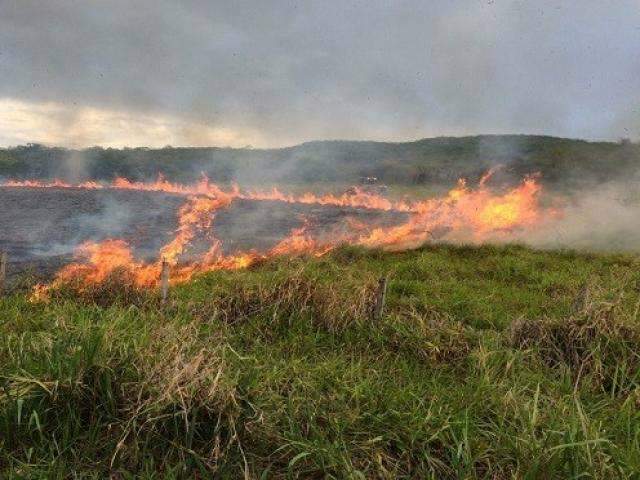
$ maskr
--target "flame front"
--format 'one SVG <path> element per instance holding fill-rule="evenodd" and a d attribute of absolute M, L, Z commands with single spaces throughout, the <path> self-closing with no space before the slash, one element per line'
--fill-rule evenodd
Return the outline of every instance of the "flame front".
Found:
<path fill-rule="evenodd" d="M 151 286 L 156 284 L 160 269 L 159 265 L 139 263 L 135 261 L 130 247 L 125 241 L 117 239 L 111 239 L 100 242 L 86 242 L 80 245 L 76 252 L 76 257 L 82 261 L 65 266 L 56 274 L 56 282 L 65 283 L 79 278 L 85 283 L 100 283 L 107 279 L 114 271 L 119 270 L 130 272 L 135 272 L 134 278 L 137 285 L 142 286 Z"/>
<path fill-rule="evenodd" d="M 160 250 L 160 256 L 171 264 L 176 264 L 179 256 L 183 253 L 185 248 L 193 239 L 197 230 L 207 230 L 211 225 L 213 221 L 215 211 L 230 204 L 233 199 L 225 194 L 217 198 L 204 197 L 192 197 L 179 209 L 179 226 L 174 239 Z"/>
<path fill-rule="evenodd" d="M 147 263 L 136 260 L 129 245 L 124 240 L 116 239 L 81 244 L 77 252 L 78 262 L 68 265 L 58 272 L 54 284 L 81 278 L 83 284 L 101 283 L 116 269 L 125 270 L 137 286 L 150 287 L 158 284 L 162 259 L 171 264 L 171 282 L 185 282 L 195 273 L 215 270 L 245 268 L 261 260 L 276 256 L 290 254 L 309 254 L 321 256 L 342 243 L 375 248 L 398 249 L 414 247 L 434 239 L 479 243 L 485 241 L 506 241 L 537 227 L 546 219 L 557 216 L 559 212 L 553 209 L 541 207 L 539 201 L 541 186 L 535 177 L 527 177 L 517 186 L 503 192 L 491 191 L 486 182 L 493 172 L 487 172 L 475 189 L 469 188 L 463 179 L 446 196 L 418 201 L 397 201 L 356 188 L 342 195 L 318 195 L 307 193 L 298 196 L 283 193 L 276 189 L 268 191 L 242 191 L 236 184 L 226 190 L 211 182 L 204 176 L 197 184 L 187 185 L 172 183 L 160 176 L 156 182 L 147 183 L 118 178 L 108 185 L 92 181 L 73 185 L 57 180 L 43 183 L 35 181 L 7 181 L 2 187 L 105 189 L 114 189 L 162 192 L 185 196 L 186 200 L 178 213 L 178 227 L 172 240 L 160 249 L 158 261 Z M 395 226 L 383 227 L 350 218 L 344 230 L 321 238 L 313 233 L 310 223 L 306 219 L 301 227 L 293 229 L 288 236 L 266 252 L 241 252 L 229 255 L 223 253 L 222 242 L 215 238 L 209 238 L 210 244 L 209 250 L 198 259 L 185 262 L 181 258 L 198 233 L 210 231 L 217 211 L 230 205 L 236 199 L 264 200 L 317 205 L 328 205 L 403 212 L 409 216 L 405 222 Z M 37 295 L 42 297 L 47 288 L 38 287 Z"/>

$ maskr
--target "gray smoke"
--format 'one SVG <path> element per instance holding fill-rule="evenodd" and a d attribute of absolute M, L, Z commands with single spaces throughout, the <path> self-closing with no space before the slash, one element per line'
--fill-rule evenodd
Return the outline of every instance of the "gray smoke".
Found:
<path fill-rule="evenodd" d="M 538 229 L 518 238 L 523 242 L 537 247 L 574 249 L 595 251 L 640 252 L 640 191 L 638 179 L 634 181 L 613 183 L 597 186 L 590 190 L 572 194 L 562 202 L 562 214 L 559 218 L 547 222 Z"/>
<path fill-rule="evenodd" d="M 88 161 L 85 156 L 84 152 L 75 150 L 68 152 L 64 159 L 59 172 L 54 176 L 57 178 L 62 178 L 71 183 L 79 183 L 89 179 L 90 177 Z"/>
<path fill-rule="evenodd" d="M 614 5 L 598 0 L 553 1 L 503 1 L 421 0 L 349 2 L 336 1 L 308 2 L 242 0 L 235 2 L 192 0 L 179 2 L 163 0 L 81 2 L 69 0 L 0 0 L 0 99 L 29 102 L 33 109 L 56 103 L 56 112 L 43 111 L 39 119 L 51 142 L 68 145 L 93 144 L 182 144 L 225 143 L 282 146 L 311 139 L 334 138 L 402 140 L 445 134 L 527 132 L 586 138 L 637 137 L 639 121 L 640 59 L 636 52 L 640 41 L 640 11 L 636 0 L 619 0 Z M 164 123 L 146 129 L 130 118 L 142 115 L 168 117 Z M 0 143 L 20 141 L 21 133 L 0 132 Z M 87 114 L 86 109 L 109 110 L 110 115 Z M 215 134 L 206 129 L 228 129 L 228 134 Z M 97 124 L 106 131 L 96 132 Z"/>

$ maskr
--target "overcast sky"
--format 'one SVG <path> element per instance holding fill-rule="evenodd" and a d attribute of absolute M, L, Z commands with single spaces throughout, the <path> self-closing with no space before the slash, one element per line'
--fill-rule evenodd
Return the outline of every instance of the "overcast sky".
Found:
<path fill-rule="evenodd" d="M 284 146 L 314 139 L 365 139 L 401 141 L 431 136 L 489 133 L 538 133 L 594 139 L 640 136 L 640 0 L 506 1 L 497 0 L 303 1 L 236 0 L 232 1 L 140 0 L 0 0 L 0 145 L 40 142 L 67 146 L 176 145 Z"/>

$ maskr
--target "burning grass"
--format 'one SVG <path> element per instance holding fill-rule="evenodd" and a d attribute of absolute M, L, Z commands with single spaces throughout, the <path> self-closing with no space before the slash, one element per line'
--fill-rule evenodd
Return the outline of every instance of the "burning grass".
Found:
<path fill-rule="evenodd" d="M 155 306 L 159 304 L 159 297 L 146 289 L 136 284 L 135 280 L 129 269 L 121 266 L 107 272 L 97 281 L 87 282 L 85 278 L 74 274 L 64 278 L 59 278 L 54 285 L 36 285 L 31 294 L 31 300 L 35 302 L 41 301 L 46 302 L 57 299 L 71 298 L 81 303 L 103 306 L 118 305 L 132 305 L 141 306 L 147 304 Z"/>
<path fill-rule="evenodd" d="M 320 257 L 270 258 L 243 270 L 209 272 L 172 288 L 169 301 L 160 309 L 155 291 L 141 288 L 135 297 L 128 297 L 126 279 L 106 276 L 99 291 L 62 289 L 46 303 L 31 303 L 23 293 L 0 300 L 0 476 L 11 478 L 120 477 L 185 478 L 635 478 L 640 468 L 637 452 L 640 427 L 638 294 L 639 264 L 635 257 L 534 251 L 520 246 L 455 247 L 443 245 L 396 253 L 347 247 Z M 369 305 L 378 277 L 389 275 L 387 309 L 381 319 L 372 322 Z"/>
<path fill-rule="evenodd" d="M 185 203 L 179 208 L 176 229 L 172 238 L 160 248 L 157 260 L 145 261 L 137 259 L 130 244 L 121 238 L 112 238 L 101 241 L 85 241 L 76 250 L 77 261 L 66 266 L 58 272 L 52 286 L 56 288 L 77 278 L 77 283 L 90 289 L 92 284 L 101 282 L 115 270 L 124 270 L 137 287 L 152 287 L 158 285 L 160 264 L 165 261 L 171 264 L 173 283 L 188 281 L 195 273 L 243 268 L 272 257 L 295 254 L 322 255 L 344 244 L 397 250 L 415 247 L 431 240 L 444 239 L 463 242 L 508 241 L 522 236 L 559 215 L 558 209 L 541 205 L 539 198 L 541 187 L 535 175 L 524 178 L 520 185 L 495 190 L 487 186 L 489 171 L 473 189 L 462 179 L 445 196 L 420 200 L 390 200 L 377 193 L 371 193 L 356 187 L 340 196 L 307 194 L 290 195 L 277 191 L 243 191 L 236 185 L 226 191 L 205 178 L 195 185 L 174 184 L 161 177 L 153 183 L 132 182 L 120 177 L 108 185 L 90 182 L 72 186 L 59 181 L 49 183 L 7 181 L 2 186 L 10 188 L 50 189 L 123 190 L 143 192 L 159 192 L 186 197 Z M 402 215 L 392 226 L 379 221 L 366 221 L 350 217 L 329 231 L 317 232 L 309 218 L 301 218 L 301 225 L 294 228 L 276 244 L 265 250 L 252 249 L 229 252 L 211 230 L 216 214 L 236 200 L 274 201 L 286 204 L 297 204 L 395 212 Z M 197 239 L 204 240 L 208 247 L 195 255 L 192 248 Z M 37 296 L 44 297 L 47 289 L 40 287 Z"/>

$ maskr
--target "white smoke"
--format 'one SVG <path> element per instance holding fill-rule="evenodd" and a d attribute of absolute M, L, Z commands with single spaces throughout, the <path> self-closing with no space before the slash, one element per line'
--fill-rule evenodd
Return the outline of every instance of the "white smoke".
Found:
<path fill-rule="evenodd" d="M 603 184 L 588 191 L 572 194 L 564 198 L 560 217 L 546 222 L 538 229 L 518 238 L 525 243 L 542 248 L 565 248 L 583 250 L 640 252 L 640 184 L 636 181 Z"/>

